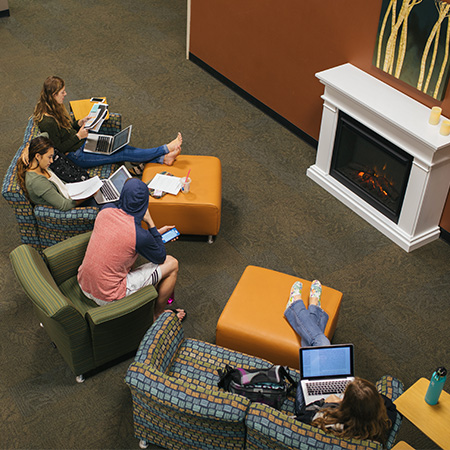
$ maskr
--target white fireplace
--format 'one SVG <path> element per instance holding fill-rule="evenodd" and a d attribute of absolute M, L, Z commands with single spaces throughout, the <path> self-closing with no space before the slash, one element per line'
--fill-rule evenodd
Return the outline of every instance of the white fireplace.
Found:
<path fill-rule="evenodd" d="M 443 136 L 439 133 L 440 125 L 433 126 L 428 123 L 430 109 L 388 85 L 364 72 L 350 64 L 345 64 L 316 74 L 317 78 L 325 85 L 323 111 L 316 161 L 307 171 L 308 176 L 398 245 L 408 252 L 420 247 L 438 238 L 440 233 L 439 223 L 450 185 L 450 136 Z M 412 163 L 398 219 L 393 221 L 335 178 L 330 174 L 338 120 L 341 111 L 413 157 Z"/>

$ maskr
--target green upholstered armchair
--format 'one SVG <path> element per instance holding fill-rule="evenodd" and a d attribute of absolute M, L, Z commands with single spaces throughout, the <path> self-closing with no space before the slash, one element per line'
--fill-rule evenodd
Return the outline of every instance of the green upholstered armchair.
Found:
<path fill-rule="evenodd" d="M 89 371 L 137 349 L 142 338 L 153 321 L 154 301 L 158 295 L 154 286 L 148 286 L 125 298 L 101 307 L 83 295 L 77 281 L 77 271 L 82 262 L 91 233 L 89 232 L 75 236 L 43 250 L 43 256 L 31 246 L 23 244 L 10 253 L 10 257 L 14 271 L 21 285 L 32 302 L 38 319 L 79 381 L 84 381 L 84 374 Z"/>

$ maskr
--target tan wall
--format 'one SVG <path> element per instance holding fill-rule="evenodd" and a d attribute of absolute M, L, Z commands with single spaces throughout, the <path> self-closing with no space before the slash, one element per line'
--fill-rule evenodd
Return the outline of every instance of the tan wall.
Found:
<path fill-rule="evenodd" d="M 390 76 L 372 66 L 372 61 L 382 0 L 363 1 L 359 0 L 328 0 L 314 1 L 292 0 L 192 0 L 190 44 L 190 52 L 312 137 L 318 139 L 322 109 L 323 85 L 313 76 L 316 72 L 349 62 L 428 106 L 439 105 L 443 108 L 443 114 L 450 118 L 450 95 L 448 91 L 443 102 L 438 102 Z M 450 207 L 446 208 L 443 218 L 450 216 Z"/>

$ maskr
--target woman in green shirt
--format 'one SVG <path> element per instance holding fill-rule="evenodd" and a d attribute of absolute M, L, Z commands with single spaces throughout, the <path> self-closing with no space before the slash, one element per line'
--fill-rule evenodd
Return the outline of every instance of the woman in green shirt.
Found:
<path fill-rule="evenodd" d="M 180 132 L 171 143 L 154 148 L 138 148 L 127 145 L 110 155 L 105 155 L 98 153 L 83 152 L 84 142 L 88 136 L 88 131 L 84 127 L 87 117 L 78 121 L 72 120 L 63 103 L 66 93 L 64 80 L 54 75 L 46 79 L 37 104 L 33 114 L 34 120 L 41 132 L 46 132 L 56 148 L 61 152 L 66 154 L 77 165 L 84 168 L 88 168 L 110 163 L 131 162 L 144 169 L 142 163 L 151 162 L 172 165 L 181 151 L 182 137 Z"/>
<path fill-rule="evenodd" d="M 64 183 L 48 168 L 53 160 L 54 150 L 52 142 L 47 137 L 39 136 L 30 141 L 28 149 L 28 158 L 29 162 L 24 162 L 24 158 L 19 158 L 17 164 L 18 177 L 20 186 L 33 204 L 40 205 L 52 206 L 62 211 L 66 211 L 83 203 L 83 206 L 98 206 L 93 198 L 77 200 L 72 200 L 68 194 Z"/>

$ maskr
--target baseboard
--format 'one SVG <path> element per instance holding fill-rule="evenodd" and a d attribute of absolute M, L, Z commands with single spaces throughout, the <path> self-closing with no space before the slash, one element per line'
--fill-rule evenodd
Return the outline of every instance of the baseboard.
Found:
<path fill-rule="evenodd" d="M 0 17 L 9 17 L 10 15 L 10 10 L 8 9 L 6 10 L 0 11 Z"/>
<path fill-rule="evenodd" d="M 293 124 L 256 98 L 244 90 L 203 61 L 191 53 L 189 53 L 189 60 L 197 65 L 249 102 L 268 115 L 294 134 L 317 149 L 318 141 Z"/>
<path fill-rule="evenodd" d="M 442 227 L 441 229 L 440 238 L 449 244 L 450 244 L 450 232 L 445 230 Z"/>

